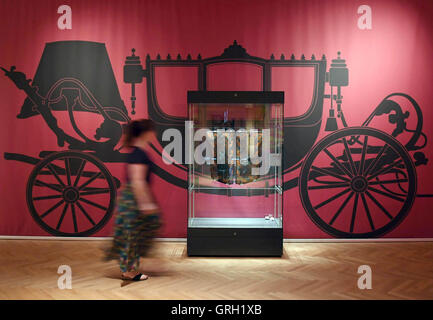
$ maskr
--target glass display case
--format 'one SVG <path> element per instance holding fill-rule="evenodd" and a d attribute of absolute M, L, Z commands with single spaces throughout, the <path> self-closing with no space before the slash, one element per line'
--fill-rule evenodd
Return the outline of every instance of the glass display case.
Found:
<path fill-rule="evenodd" d="M 189 91 L 188 96 L 188 111 L 189 117 L 186 146 L 188 162 L 188 255 L 227 256 L 282 256 L 283 221 L 282 217 L 283 193 L 282 184 L 283 126 L 284 92 L 220 91 Z"/>

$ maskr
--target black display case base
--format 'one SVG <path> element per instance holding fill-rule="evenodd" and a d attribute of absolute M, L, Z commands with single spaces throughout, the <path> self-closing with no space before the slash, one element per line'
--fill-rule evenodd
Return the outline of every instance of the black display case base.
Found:
<path fill-rule="evenodd" d="M 283 237 L 282 228 L 271 228 L 267 229 L 259 228 L 188 228 L 187 233 L 187 250 L 188 256 L 271 256 L 278 257 L 282 256 L 283 250 Z"/>

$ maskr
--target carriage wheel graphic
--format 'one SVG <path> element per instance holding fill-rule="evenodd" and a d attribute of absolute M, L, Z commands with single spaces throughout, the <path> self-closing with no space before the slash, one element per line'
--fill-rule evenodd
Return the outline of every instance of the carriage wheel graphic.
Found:
<path fill-rule="evenodd" d="M 115 204 L 116 190 L 111 174 L 102 162 L 90 155 L 82 152 L 70 151 L 54 152 L 37 164 L 31 173 L 27 185 L 27 202 L 30 212 L 34 219 L 44 230 L 56 236 L 89 236 L 103 227 L 111 218 Z M 65 223 L 68 219 L 70 223 Z"/>
<path fill-rule="evenodd" d="M 362 127 L 353 127 L 337 131 L 325 137 L 311 150 L 304 161 L 299 180 L 300 197 L 305 210 L 314 223 L 324 231 L 336 237 L 353 238 L 364 238 L 381 236 L 395 228 L 407 215 L 414 201 L 416 194 L 416 171 L 409 154 L 395 138 L 381 131 L 372 128 Z"/>

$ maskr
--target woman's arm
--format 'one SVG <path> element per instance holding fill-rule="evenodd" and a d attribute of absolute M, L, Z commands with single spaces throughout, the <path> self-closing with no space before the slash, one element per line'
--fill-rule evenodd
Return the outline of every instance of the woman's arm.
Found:
<path fill-rule="evenodd" d="M 148 165 L 140 164 L 128 164 L 128 172 L 131 182 L 132 189 L 139 208 L 142 211 L 148 211 L 157 210 L 158 208 L 154 200 L 150 189 L 148 184 L 146 180 L 146 176 L 149 169 Z"/>

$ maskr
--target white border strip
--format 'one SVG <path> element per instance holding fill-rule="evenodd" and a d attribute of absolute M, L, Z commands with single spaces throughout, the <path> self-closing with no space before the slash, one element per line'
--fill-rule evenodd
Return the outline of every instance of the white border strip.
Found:
<path fill-rule="evenodd" d="M 348 243 L 383 242 L 433 242 L 433 238 L 371 238 L 369 239 L 282 239 L 286 243 Z M 0 240 L 45 240 L 68 241 L 74 240 L 83 241 L 101 241 L 112 240 L 112 237 L 64 237 L 42 236 L 0 236 Z M 156 238 L 155 241 L 168 242 L 186 242 L 186 238 Z"/>

